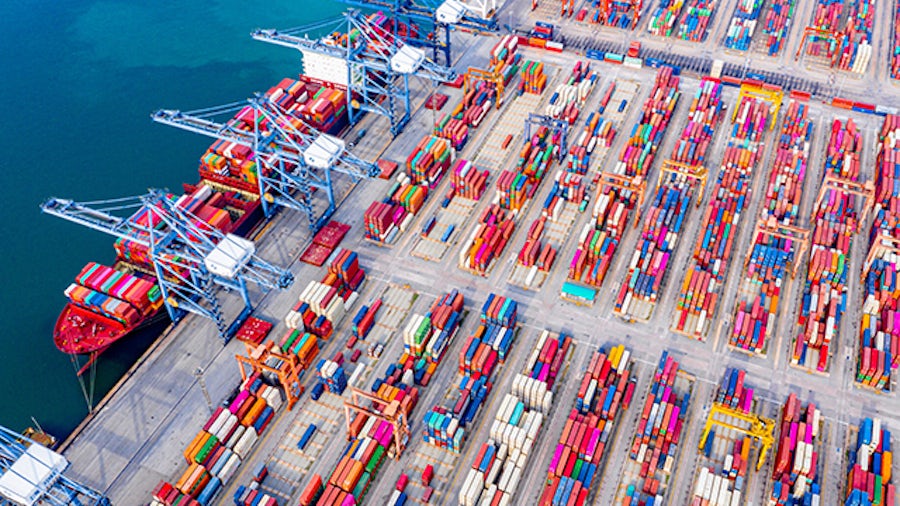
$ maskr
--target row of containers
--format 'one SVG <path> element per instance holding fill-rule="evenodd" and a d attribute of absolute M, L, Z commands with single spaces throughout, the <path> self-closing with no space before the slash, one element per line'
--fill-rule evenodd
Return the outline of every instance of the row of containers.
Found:
<path fill-rule="evenodd" d="M 559 252 L 560 242 L 566 236 L 545 237 L 554 224 L 560 224 L 564 234 L 568 231 L 574 212 L 567 212 L 572 205 L 582 211 L 587 202 L 587 188 L 584 176 L 590 166 L 587 158 L 596 146 L 591 127 L 600 129 L 599 114 L 593 114 L 579 140 L 579 146 L 573 144 L 563 168 L 557 170 L 553 180 L 553 185 L 543 202 L 540 216 L 530 224 L 527 236 L 517 256 L 517 264 L 527 269 L 523 286 L 532 287 L 535 283 L 538 273 L 549 273 Z M 571 125 L 577 120 L 585 103 L 593 90 L 597 75 L 591 71 L 588 63 L 577 60 L 568 79 L 557 87 L 546 110 L 548 116 L 565 121 Z M 606 127 L 606 137 L 611 141 L 609 122 L 603 122 Z M 611 88 L 605 97 L 604 104 L 608 102 L 612 92 Z M 581 163 L 574 161 L 579 155 Z"/>
<path fill-rule="evenodd" d="M 614 313 L 630 320 L 648 320 L 656 304 L 668 271 L 669 263 L 684 228 L 698 185 L 702 193 L 705 181 L 698 178 L 695 173 L 704 169 L 707 152 L 722 114 L 721 81 L 711 78 L 704 78 L 693 98 L 685 127 L 673 150 L 671 158 L 663 164 L 673 165 L 672 169 L 662 174 L 643 222 L 640 239 L 628 266 L 628 273 L 617 293 Z"/>
<path fill-rule="evenodd" d="M 758 409 L 754 396 L 754 389 L 744 383 L 745 371 L 730 369 L 726 373 L 715 394 L 707 425 L 710 429 L 702 434 L 699 446 L 698 469 L 691 492 L 691 506 L 717 505 L 728 506 L 742 504 L 741 499 L 746 497 L 746 485 L 749 480 L 750 459 L 753 442 L 748 421 L 755 418 L 754 412 Z"/>
<path fill-rule="evenodd" d="M 467 430 L 484 405 L 493 385 L 491 379 L 495 370 L 504 363 L 515 340 L 517 332 L 517 303 L 513 300 L 491 293 L 482 307 L 480 324 L 466 340 L 459 353 L 459 378 L 444 406 L 435 406 L 424 415 L 423 439 L 427 443 L 459 454 L 466 440 Z"/>
<path fill-rule="evenodd" d="M 755 231 L 738 288 L 728 339 L 729 347 L 764 356 L 768 350 L 768 344 L 776 330 L 776 317 L 792 264 L 798 263 L 799 243 L 787 233 L 782 235 Z M 791 100 L 776 136 L 775 155 L 767 176 L 760 214 L 761 221 L 772 221 L 786 228 L 799 226 L 799 207 L 802 200 L 814 123 L 808 118 L 809 105 L 803 100 Z"/>
<path fill-rule="evenodd" d="M 431 330 L 421 335 L 408 338 L 404 330 L 404 351 L 397 363 L 389 365 L 383 377 L 376 379 L 371 388 L 371 394 L 379 400 L 366 408 L 382 414 L 388 409 L 409 420 L 418 402 L 421 388 L 426 386 L 443 357 L 443 353 L 457 333 L 463 317 L 464 299 L 462 294 L 455 290 L 437 297 L 426 315 L 413 315 L 412 320 L 429 320 Z M 311 475 L 300 496 L 299 505 L 306 506 L 354 505 L 362 503 L 385 460 L 389 456 L 399 458 L 399 452 L 408 442 L 408 434 L 403 434 L 396 425 L 360 411 L 353 413 L 349 428 L 350 443 L 345 447 L 337 464 L 327 479 L 318 474 Z"/>
<path fill-rule="evenodd" d="M 756 167 L 763 154 L 762 142 L 770 120 L 770 104 L 756 98 L 744 96 L 735 110 L 734 119 L 722 162 L 698 234 L 695 247 L 685 275 L 677 301 L 674 329 L 678 332 L 694 338 L 703 338 L 707 332 L 715 313 L 728 270 L 740 219 L 751 199 L 751 185 Z"/>
<path fill-rule="evenodd" d="M 604 93 L 597 111 L 591 112 L 585 121 L 583 130 L 570 143 L 568 155 L 566 159 L 566 171 L 583 175 L 588 173 L 592 166 L 591 156 L 597 150 L 604 148 L 610 148 L 617 132 L 617 125 L 608 119 L 604 117 L 604 113 L 616 89 L 616 81 L 612 80 Z M 624 111 L 628 104 L 623 100 L 618 106 L 620 112 Z"/>
<path fill-rule="evenodd" d="M 637 193 L 626 186 L 612 186 L 601 181 L 597 187 L 591 219 L 580 232 L 576 250 L 570 262 L 567 277 L 569 281 L 595 287 L 602 285 L 628 224 L 629 217 L 638 205 Z M 630 179 L 647 177 L 680 96 L 678 78 L 670 67 L 662 67 L 656 74 L 653 87 L 642 106 L 640 119 L 633 128 L 627 141 L 619 153 L 612 174 Z"/>
<path fill-rule="evenodd" d="M 824 37 L 814 34 L 809 34 L 805 51 L 807 55 L 819 58 L 827 58 L 840 69 L 860 74 L 865 73 L 872 55 L 872 29 L 875 15 L 874 2 L 870 0 L 848 0 L 845 7 L 843 0 L 818 0 L 814 6 L 810 26 L 823 32 L 837 34 Z M 842 18 L 845 25 L 841 27 Z M 842 13 L 846 10 L 846 18 Z"/>
<path fill-rule="evenodd" d="M 560 435 L 547 470 L 547 475 L 538 505 L 543 506 L 575 504 L 580 505 L 586 504 L 593 485 L 599 483 L 608 447 L 612 445 L 619 425 L 631 402 L 636 384 L 636 378 L 632 376 L 632 364 L 629 351 L 622 344 L 606 350 L 602 347 L 594 352 L 582 377 L 575 401 Z"/>
<path fill-rule="evenodd" d="M 406 231 L 456 157 L 456 151 L 463 148 L 473 130 L 479 126 L 492 108 L 499 105 L 500 98 L 496 83 L 483 80 L 474 80 L 473 84 L 467 87 L 460 101 L 447 116 L 442 116 L 435 126 L 433 135 L 425 135 L 405 160 L 405 172 L 398 175 L 383 199 L 374 201 L 364 213 L 364 234 L 367 239 L 381 245 L 394 244 L 401 233 Z M 489 69 L 502 75 L 505 87 L 519 71 L 522 56 L 517 53 L 519 37 L 507 35 L 501 38 L 491 50 Z M 454 193 L 466 194 L 466 188 L 458 188 L 454 180 Z M 467 174 L 471 171 L 456 164 L 453 173 L 458 168 Z M 487 178 L 483 182 L 471 182 L 476 187 L 483 187 Z M 480 194 L 483 190 L 473 190 L 469 194 Z"/>
<path fill-rule="evenodd" d="M 466 474 L 458 495 L 459 504 L 466 506 L 485 504 L 512 505 L 518 487 L 526 472 L 526 467 L 542 428 L 552 408 L 554 390 L 565 360 L 573 346 L 571 338 L 544 330 L 540 335 L 521 372 L 514 376 L 510 391 L 504 396 L 491 424 L 488 440 L 481 444 Z"/>
<path fill-rule="evenodd" d="M 712 25 L 712 20 L 718 1 L 713 0 L 661 0 L 651 12 L 648 24 L 648 32 L 653 35 L 669 37 L 673 35 L 680 39 L 695 42 L 704 42 Z M 676 22 L 678 27 L 676 32 Z"/>
<path fill-rule="evenodd" d="M 343 248 L 338 248 L 332 253 L 327 271 L 320 281 L 312 280 L 300 294 L 297 301 L 285 317 L 284 322 L 289 329 L 305 330 L 323 339 L 329 339 L 348 311 L 352 310 L 366 276 L 365 270 L 360 267 L 357 253 Z"/>
<path fill-rule="evenodd" d="M 593 90 L 599 78 L 597 72 L 592 70 L 589 62 L 583 61 L 576 61 L 569 76 L 555 88 L 545 109 L 545 114 L 556 119 L 561 119 L 573 126 L 578 119 L 581 109 Z"/>
<path fill-rule="evenodd" d="M 501 171 L 497 179 L 494 199 L 491 204 L 482 211 L 470 236 L 460 250 L 458 261 L 460 268 L 482 276 L 486 276 L 495 260 L 501 256 L 515 229 L 518 218 L 524 214 L 524 207 L 536 193 L 545 175 L 559 155 L 561 134 L 545 126 L 541 126 L 524 142 L 515 169 Z"/>
<path fill-rule="evenodd" d="M 886 117 L 879 135 L 877 148 L 875 178 L 875 212 L 869 236 L 870 257 L 866 261 L 863 273 L 863 310 L 859 341 L 859 352 L 856 370 L 856 381 L 866 386 L 885 391 L 892 390 L 892 370 L 900 366 L 900 313 L 896 304 L 900 297 L 900 285 L 898 279 L 900 252 L 896 248 L 900 243 L 900 172 L 900 117 L 891 115 Z"/>
<path fill-rule="evenodd" d="M 679 363 L 664 351 L 653 374 L 653 379 L 640 415 L 616 498 L 616 504 L 635 506 L 642 504 L 664 504 L 665 494 L 670 483 L 682 437 L 684 424 L 689 406 L 693 381 L 679 369 Z"/>
<path fill-rule="evenodd" d="M 425 204 L 431 190 L 435 188 L 455 157 L 455 152 L 446 139 L 426 134 L 407 158 L 405 165 L 406 171 L 398 173 L 383 199 L 374 201 L 364 213 L 364 234 L 365 238 L 378 244 L 393 244 L 399 234 L 406 231 L 417 214 Z"/>
<path fill-rule="evenodd" d="M 875 0 L 850 0 L 847 7 L 847 18 L 839 53 L 837 65 L 840 69 L 863 75 L 867 70 L 872 56 L 873 48 L 872 44 L 873 26 L 875 15 Z"/>
<path fill-rule="evenodd" d="M 169 506 L 198 504 L 202 506 L 213 504 L 220 492 L 232 479 L 240 466 L 250 455 L 258 440 L 283 404 L 282 391 L 268 383 L 258 372 L 245 379 L 226 401 L 216 409 L 183 452 L 187 467 L 174 484 L 166 481 L 160 482 L 154 490 L 152 504 Z M 275 504 L 273 499 L 261 494 L 256 504 Z"/>
<path fill-rule="evenodd" d="M 763 35 L 762 45 L 769 56 L 777 56 L 783 47 L 791 25 L 790 21 L 794 13 L 796 0 L 739 0 L 727 29 L 724 44 L 726 48 L 738 51 L 747 51 L 753 49 L 754 36 L 761 28 Z"/>
<path fill-rule="evenodd" d="M 489 111 L 500 103 L 501 98 L 496 83 L 482 80 L 475 80 L 471 87 L 467 86 L 464 94 L 449 114 L 443 114 L 434 127 L 434 134 L 450 141 L 454 149 L 459 150 L 463 148 L 469 137 L 470 132 L 481 124 Z M 501 38 L 491 50 L 491 55 L 489 65 L 490 70 L 500 75 L 504 86 L 507 86 L 523 64 L 518 49 L 518 36 L 507 35 Z"/>
<path fill-rule="evenodd" d="M 849 274 L 851 240 L 860 228 L 857 210 L 859 198 L 843 186 L 824 186 L 818 206 L 813 210 L 809 260 L 798 319 L 799 331 L 795 336 L 792 348 L 792 363 L 802 368 L 824 372 L 829 370 L 832 342 L 838 338 L 842 315 L 846 309 L 848 288 L 847 281 Z M 825 154 L 824 176 L 854 183 L 859 182 L 862 135 L 851 118 L 845 122 L 835 119 L 832 124 Z"/>
<path fill-rule="evenodd" d="M 576 16 L 576 20 L 586 22 L 624 29 L 635 29 L 640 19 L 642 3 L 631 0 L 593 0 L 579 11 Z"/>
<path fill-rule="evenodd" d="M 900 80 L 900 4 L 895 5 L 893 20 L 893 36 L 891 37 L 893 50 L 889 54 L 889 58 L 890 66 L 889 71 L 891 78 Z"/>

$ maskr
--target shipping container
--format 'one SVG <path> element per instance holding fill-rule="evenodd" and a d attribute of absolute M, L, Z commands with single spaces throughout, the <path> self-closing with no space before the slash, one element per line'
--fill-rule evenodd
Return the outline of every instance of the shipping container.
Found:
<path fill-rule="evenodd" d="M 663 175 L 650 202 L 650 206 L 642 220 L 643 224 L 640 238 L 630 261 L 627 274 L 617 292 L 614 312 L 621 317 L 631 320 L 648 320 L 656 304 L 668 271 L 670 259 L 675 253 L 679 237 L 687 223 L 687 219 L 698 185 L 704 184 L 692 175 L 692 168 L 685 172 L 680 169 L 676 172 L 669 172 Z M 670 161 L 685 166 L 694 167 L 704 167 L 706 154 L 722 114 L 721 83 L 718 79 L 704 78 L 693 98 L 686 125 L 673 150 Z"/>
<path fill-rule="evenodd" d="M 571 338 L 544 330 L 540 335 L 521 372 L 514 377 L 511 390 L 502 400 L 490 428 L 489 439 L 480 446 L 464 477 L 458 496 L 459 505 L 474 506 L 480 504 L 512 504 L 521 481 L 524 477 L 527 461 L 535 446 L 546 417 L 552 408 L 553 387 L 572 345 Z M 498 304 L 509 305 L 504 301 L 492 296 L 485 305 L 489 309 L 483 312 L 491 320 Z"/>
<path fill-rule="evenodd" d="M 667 351 L 663 351 L 644 402 L 618 486 L 615 504 L 664 504 L 667 488 L 671 481 L 690 404 L 693 378 L 679 370 L 679 363 L 670 356 Z"/>
<path fill-rule="evenodd" d="M 793 392 L 782 407 L 772 472 L 772 482 L 769 494 L 771 503 L 788 506 L 800 506 L 808 504 L 818 504 L 821 500 L 821 481 L 822 460 L 820 455 L 824 448 L 823 440 L 824 417 L 812 402 L 804 408 Z"/>
<path fill-rule="evenodd" d="M 852 427 L 850 434 L 852 444 L 849 454 L 846 484 L 843 488 L 846 506 L 885 505 L 897 504 L 896 490 L 893 481 L 893 466 L 891 433 L 882 423 L 880 419 L 866 417 L 856 429 L 856 436 L 854 441 Z"/>
<path fill-rule="evenodd" d="M 580 498 L 579 490 L 584 490 L 585 499 L 590 493 L 592 486 L 598 483 L 604 466 L 606 449 L 615 441 L 618 424 L 630 404 L 636 381 L 631 375 L 630 351 L 621 345 L 611 347 L 608 353 L 604 347 L 594 352 L 581 380 L 574 407 L 569 414 L 550 461 L 544 486 L 538 505 L 569 504 L 568 500 Z"/>
<path fill-rule="evenodd" d="M 444 406 L 435 406 L 424 415 L 424 441 L 459 454 L 465 442 L 468 428 L 485 404 L 493 386 L 491 379 L 494 371 L 507 357 L 517 334 L 516 321 L 516 302 L 492 293 L 482 308 L 482 322 L 467 339 L 459 353 L 459 374 L 451 394 L 445 398 Z"/>

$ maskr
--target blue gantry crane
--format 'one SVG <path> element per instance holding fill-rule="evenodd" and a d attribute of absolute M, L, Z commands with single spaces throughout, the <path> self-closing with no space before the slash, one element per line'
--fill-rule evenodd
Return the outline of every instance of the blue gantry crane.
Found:
<path fill-rule="evenodd" d="M 479 5 L 469 5 L 458 0 L 339 0 L 345 3 L 359 8 L 374 9 L 381 9 L 388 12 L 394 21 L 392 33 L 396 37 L 400 37 L 399 22 L 418 27 L 417 33 L 410 31 L 403 37 L 406 42 L 417 47 L 432 49 L 433 61 L 439 62 L 442 54 L 444 66 L 452 66 L 452 55 L 450 33 L 451 26 L 477 31 L 492 32 L 498 30 L 498 24 L 495 13 L 495 2 L 469 0 Z"/>
<path fill-rule="evenodd" d="M 409 84 L 411 75 L 426 79 L 434 83 L 453 81 L 457 76 L 453 69 L 436 63 L 426 57 L 424 51 L 404 42 L 383 28 L 373 23 L 357 9 L 348 9 L 341 17 L 301 27 L 282 30 L 276 29 L 258 29 L 251 34 L 254 39 L 296 49 L 303 53 L 304 74 L 347 86 L 348 112 L 350 123 L 354 125 L 365 111 L 387 117 L 390 121 L 392 135 L 398 135 L 409 121 L 411 113 Z M 325 63 L 319 65 L 317 71 L 309 65 L 316 56 L 325 57 Z M 329 34 L 324 37 L 309 36 L 323 31 Z"/>
<path fill-rule="evenodd" d="M 271 218 L 279 205 L 306 213 L 310 228 L 317 231 L 328 221 L 335 211 L 332 171 L 347 175 L 355 182 L 363 178 L 375 177 L 380 173 L 376 165 L 358 158 L 347 150 L 344 140 L 320 132 L 263 95 L 259 94 L 249 100 L 195 111 L 161 110 L 154 112 L 151 117 L 154 121 L 252 148 L 256 162 L 260 199 L 266 217 Z M 234 127 L 230 120 L 236 112 L 248 106 L 254 110 L 254 131 L 245 131 Z M 328 207 L 320 214 L 316 212 L 312 194 L 314 190 L 324 192 Z M 263 119 L 267 120 L 265 130 L 259 129 Z"/>
<path fill-rule="evenodd" d="M 529 113 L 524 123 L 524 139 L 527 140 L 531 138 L 531 127 L 547 127 L 552 133 L 559 133 L 560 137 L 560 147 L 557 153 L 558 160 L 562 161 L 568 153 L 567 138 L 569 126 L 568 122 L 561 119 L 555 118 L 545 115 L 533 113 Z"/>
<path fill-rule="evenodd" d="M 100 493 L 62 474 L 70 464 L 62 455 L 41 445 L 34 441 L 5 427 L 0 426 L 0 505 L 5 506 L 43 504 L 57 506 L 110 506 L 110 500 Z"/>
<path fill-rule="evenodd" d="M 268 264 L 257 256 L 253 242 L 231 234 L 225 234 L 179 206 L 172 195 L 162 190 L 151 190 L 146 195 L 91 202 L 78 202 L 51 197 L 41 205 L 42 211 L 125 240 L 132 241 L 147 248 L 167 310 L 174 323 L 190 312 L 213 320 L 223 342 L 227 343 L 254 309 L 247 289 L 249 282 L 268 289 L 285 289 L 294 282 L 291 271 Z M 226 325 L 221 306 L 215 289 L 216 285 L 237 291 L 243 299 L 244 307 L 230 325 Z M 115 213 L 127 212 L 128 217 L 119 217 Z"/>

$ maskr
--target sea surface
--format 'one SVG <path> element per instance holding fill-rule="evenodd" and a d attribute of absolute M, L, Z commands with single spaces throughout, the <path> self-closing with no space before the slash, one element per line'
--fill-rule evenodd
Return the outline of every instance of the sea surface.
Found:
<path fill-rule="evenodd" d="M 138 195 L 153 187 L 181 191 L 182 182 L 196 182 L 198 159 L 211 142 L 208 138 L 151 122 L 149 114 L 159 108 L 190 110 L 244 99 L 300 71 L 300 57 L 297 51 L 252 40 L 249 34 L 253 28 L 290 28 L 337 16 L 346 6 L 329 0 L 178 0 L 27 0 L 5 3 L 0 27 L 0 226 L 0 424 L 19 431 L 32 424 L 31 417 L 60 439 L 65 438 L 87 414 L 87 403 L 69 356 L 58 351 L 51 340 L 54 323 L 66 300 L 63 292 L 86 262 L 96 261 L 110 265 L 114 260 L 113 237 L 40 213 L 39 203 L 51 196 L 83 201 Z M 150 344 L 154 336 L 144 333 L 115 346 L 100 358 L 94 382 L 94 403 L 98 402 Z"/>

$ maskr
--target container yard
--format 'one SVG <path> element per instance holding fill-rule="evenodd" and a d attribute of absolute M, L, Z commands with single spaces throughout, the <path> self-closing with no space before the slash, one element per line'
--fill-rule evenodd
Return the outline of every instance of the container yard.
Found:
<path fill-rule="evenodd" d="M 883 504 L 896 504 L 896 490 L 893 481 L 894 471 L 893 466 L 891 432 L 885 428 L 880 418 L 867 418 L 862 419 L 858 426 L 850 428 L 847 435 L 848 462 L 845 482 L 842 496 L 846 505 Z"/>
<path fill-rule="evenodd" d="M 351 126 L 347 86 L 323 84 L 334 60 L 304 57 L 307 73 L 281 81 L 267 93 L 316 127 L 348 141 L 347 150 L 378 166 L 382 176 L 354 180 L 334 172 L 336 211 L 314 235 L 302 213 L 281 209 L 253 238 L 260 256 L 290 268 L 296 282 L 284 291 L 253 289 L 255 318 L 239 339 L 220 345 L 212 322 L 192 316 L 169 328 L 62 448 L 75 477 L 109 494 L 117 504 L 323 505 L 328 504 L 787 504 L 894 504 L 890 432 L 900 426 L 895 371 L 900 359 L 896 305 L 898 136 L 895 79 L 896 56 L 883 49 L 896 36 L 884 26 L 896 9 L 864 1 L 805 4 L 783 0 L 751 2 L 583 2 L 579 4 L 514 0 L 498 4 L 498 32 L 452 28 L 454 80 L 444 83 L 410 77 L 410 122 L 393 136 L 384 117 L 357 109 Z M 253 157 L 241 147 L 215 143 L 202 156 L 202 171 L 254 191 Z M 99 262 L 79 274 L 75 285 L 115 292 Z M 836 43 L 803 38 L 806 20 L 841 33 Z M 135 307 L 148 307 L 162 299 L 150 290 L 122 294 Z M 223 310 L 236 311 L 242 300 L 223 292 Z M 371 19 L 393 30 L 389 14 Z"/>
<path fill-rule="evenodd" d="M 775 460 L 771 476 L 771 486 L 768 499 L 780 505 L 811 504 L 822 502 L 823 485 L 822 470 L 824 463 L 825 420 L 821 412 L 814 404 L 810 403 L 804 406 L 795 395 L 791 394 L 781 409 L 777 446 L 773 448 Z"/>
<path fill-rule="evenodd" d="M 631 442 L 627 460 L 617 488 L 616 504 L 661 503 L 672 486 L 678 471 L 675 464 L 682 443 L 682 438 L 690 407 L 691 393 L 695 378 L 679 368 L 679 363 L 664 351 L 655 371 L 639 417 L 639 421 Z"/>
<path fill-rule="evenodd" d="M 863 273 L 863 294 L 864 298 L 856 373 L 856 382 L 880 391 L 890 391 L 892 387 L 892 370 L 900 366 L 900 330 L 896 324 L 896 299 L 898 252 L 898 230 L 890 223 L 897 223 L 900 190 L 896 184 L 900 168 L 900 161 L 896 139 L 900 129 L 900 123 L 897 116 L 887 116 L 878 137 L 875 176 L 875 214 L 869 235 L 869 252 L 865 261 Z"/>
<path fill-rule="evenodd" d="M 599 288 L 604 280 L 628 226 L 629 214 L 633 210 L 639 213 L 643 202 L 643 190 L 641 184 L 648 175 L 680 96 L 678 88 L 679 80 L 668 67 L 657 72 L 653 87 L 642 107 L 640 120 L 634 124 L 630 138 L 622 148 L 612 171 L 612 176 L 599 182 L 591 215 L 592 220 L 584 226 L 579 237 L 578 246 L 572 258 L 568 273 L 568 280 Z M 635 227 L 639 224 L 636 217 Z"/>

